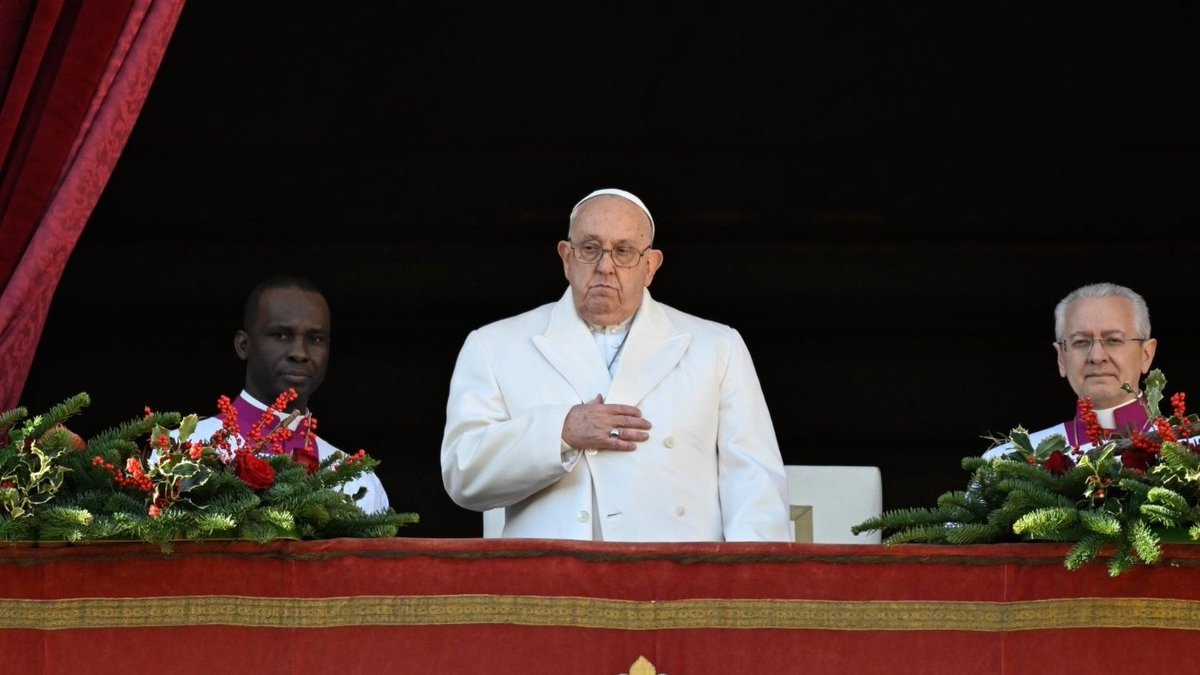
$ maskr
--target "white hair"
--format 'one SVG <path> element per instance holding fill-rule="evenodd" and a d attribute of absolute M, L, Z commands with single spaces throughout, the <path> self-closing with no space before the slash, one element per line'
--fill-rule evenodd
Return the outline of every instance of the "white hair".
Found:
<path fill-rule="evenodd" d="M 1133 305 L 1135 328 L 1138 338 L 1147 339 L 1151 338 L 1151 326 L 1148 306 L 1143 297 L 1128 287 L 1111 283 L 1103 282 L 1083 286 L 1071 292 L 1058 303 L 1054 311 L 1055 327 L 1055 333 L 1058 340 L 1066 339 L 1063 333 L 1066 321 L 1065 317 L 1068 306 L 1075 301 L 1087 298 L 1118 297 L 1128 300 Z"/>

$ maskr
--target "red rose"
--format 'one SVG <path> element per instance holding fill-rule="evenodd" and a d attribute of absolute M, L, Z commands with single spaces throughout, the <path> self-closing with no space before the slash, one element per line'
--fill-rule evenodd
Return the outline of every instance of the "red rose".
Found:
<path fill-rule="evenodd" d="M 275 472 L 268 462 L 248 452 L 239 452 L 235 458 L 234 467 L 235 474 L 252 489 L 257 491 L 267 489 L 273 485 L 275 478 Z"/>
<path fill-rule="evenodd" d="M 305 467 L 307 475 L 311 475 L 316 472 L 319 467 L 319 463 L 317 459 L 310 454 L 306 454 L 302 449 L 293 450 L 292 457 L 295 462 Z"/>
<path fill-rule="evenodd" d="M 1076 465 L 1071 458 L 1061 451 L 1055 450 L 1048 457 L 1042 466 L 1054 476 L 1062 476 Z"/>
<path fill-rule="evenodd" d="M 1148 469 L 1153 458 L 1152 454 L 1136 447 L 1132 447 L 1124 449 L 1120 456 L 1123 467 L 1143 473 Z"/>

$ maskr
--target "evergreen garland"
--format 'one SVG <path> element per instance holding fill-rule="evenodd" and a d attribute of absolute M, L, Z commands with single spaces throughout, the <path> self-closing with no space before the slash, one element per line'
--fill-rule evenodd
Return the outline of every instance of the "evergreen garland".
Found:
<path fill-rule="evenodd" d="M 274 437 L 235 449 L 222 431 L 208 439 L 191 440 L 198 416 L 151 412 L 103 431 L 85 442 L 62 424 L 90 403 L 87 393 L 78 394 L 31 419 L 23 407 L 0 413 L 0 541 L 49 540 L 71 542 L 110 540 L 139 540 L 158 544 L 167 553 L 178 540 L 243 539 L 264 543 L 278 538 L 317 539 L 337 537 L 378 538 L 396 536 L 400 527 L 419 521 L 417 514 L 393 511 L 366 514 L 355 501 L 364 495 L 346 495 L 340 487 L 377 467 L 378 461 L 362 452 L 348 456 L 338 452 L 322 461 L 310 472 L 286 454 L 259 454 Z"/>
<path fill-rule="evenodd" d="M 1063 436 L 1051 436 L 1033 447 L 1027 431 L 1018 426 L 1008 437 L 1015 450 L 998 458 L 966 457 L 961 467 L 970 474 L 967 490 L 943 493 L 934 509 L 902 509 L 886 512 L 852 527 L 853 534 L 880 530 L 885 546 L 906 543 L 971 544 L 1023 541 L 1075 542 L 1063 561 L 1070 571 L 1097 560 L 1106 551 L 1112 551 L 1107 564 L 1109 574 L 1116 577 L 1139 563 L 1152 565 L 1161 561 L 1163 537 L 1178 541 L 1200 541 L 1200 451 L 1193 442 L 1200 431 L 1200 422 L 1195 415 L 1186 415 L 1182 393 L 1172 397 L 1174 415 L 1163 417 L 1157 412 L 1166 380 L 1157 369 L 1146 377 L 1144 401 L 1157 431 L 1104 439 L 1085 451 L 1070 448 Z"/>

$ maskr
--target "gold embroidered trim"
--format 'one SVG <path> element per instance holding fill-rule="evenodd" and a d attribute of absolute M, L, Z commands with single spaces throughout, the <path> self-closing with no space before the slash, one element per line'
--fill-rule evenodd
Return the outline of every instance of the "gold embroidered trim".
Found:
<path fill-rule="evenodd" d="M 48 630 L 217 625 L 248 627 L 320 628 L 352 626 L 410 626 L 488 624 L 591 628 L 620 630 L 757 629 L 865 631 L 947 631 L 1000 632 L 1071 628 L 1124 628 L 1200 630 L 1200 601 L 1133 598 L 1079 598 L 1016 602 L 835 601 L 752 599 L 702 599 L 667 601 L 632 601 L 593 598 L 489 595 L 303 598 L 208 596 L 50 600 L 5 599 L 0 614 L 0 629 Z"/>

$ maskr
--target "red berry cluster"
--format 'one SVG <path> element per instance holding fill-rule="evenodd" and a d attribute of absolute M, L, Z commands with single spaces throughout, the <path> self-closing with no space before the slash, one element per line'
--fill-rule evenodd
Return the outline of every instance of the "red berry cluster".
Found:
<path fill-rule="evenodd" d="M 1162 442 L 1177 442 L 1178 440 L 1171 426 L 1167 420 L 1161 417 L 1159 417 L 1154 420 L 1154 427 Z"/>
<path fill-rule="evenodd" d="M 1090 397 L 1085 397 L 1077 402 L 1080 419 L 1084 420 L 1086 434 L 1089 441 L 1093 445 L 1099 445 L 1104 438 L 1104 432 L 1094 411 L 1094 405 Z"/>
<path fill-rule="evenodd" d="M 251 446 L 258 448 L 269 446 L 273 453 L 280 454 L 284 451 L 283 444 L 292 437 L 293 431 L 281 424 L 277 425 L 271 433 L 264 436 L 264 432 L 268 425 L 276 421 L 275 412 L 281 413 L 287 409 L 288 405 L 299 396 L 294 389 L 290 388 L 280 394 L 275 401 L 254 424 L 248 433 L 248 440 Z"/>
<path fill-rule="evenodd" d="M 1150 454 L 1158 454 L 1162 443 L 1149 436 L 1144 435 L 1137 431 L 1134 431 L 1130 439 L 1133 446 L 1143 452 Z"/>
<path fill-rule="evenodd" d="M 312 447 L 313 440 L 317 427 L 317 419 L 309 414 L 303 422 L 305 437 L 304 452 L 307 454 L 315 454 Z"/>
<path fill-rule="evenodd" d="M 211 440 L 214 447 L 226 458 L 231 452 L 231 445 L 228 439 L 238 434 L 238 419 L 237 412 L 228 396 L 222 395 L 216 403 L 222 419 L 222 428 L 215 433 Z"/>
<path fill-rule="evenodd" d="M 362 461 L 366 457 L 366 453 L 364 449 L 360 449 L 355 453 L 347 457 L 345 461 L 346 465 L 357 463 Z"/>
<path fill-rule="evenodd" d="M 131 457 L 127 460 L 125 473 L 121 471 L 98 455 L 92 461 L 93 466 L 100 467 L 113 475 L 113 482 L 122 487 L 148 493 L 152 491 L 153 485 L 151 480 L 144 470 L 139 460 Z"/>
<path fill-rule="evenodd" d="M 1190 421 L 1186 415 L 1186 395 L 1183 391 L 1172 395 L 1171 401 L 1173 408 L 1173 417 L 1179 420 L 1179 430 L 1183 438 L 1189 438 L 1193 435 Z"/>

